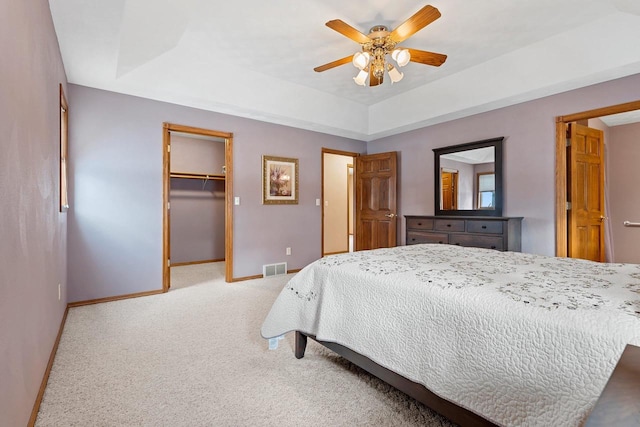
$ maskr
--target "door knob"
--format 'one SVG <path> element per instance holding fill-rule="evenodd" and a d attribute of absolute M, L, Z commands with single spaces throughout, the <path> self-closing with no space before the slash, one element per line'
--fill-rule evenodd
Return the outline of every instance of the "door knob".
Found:
<path fill-rule="evenodd" d="M 398 215 L 396 215 L 392 213 L 388 214 L 385 214 L 385 217 L 392 218 L 396 217 Z"/>

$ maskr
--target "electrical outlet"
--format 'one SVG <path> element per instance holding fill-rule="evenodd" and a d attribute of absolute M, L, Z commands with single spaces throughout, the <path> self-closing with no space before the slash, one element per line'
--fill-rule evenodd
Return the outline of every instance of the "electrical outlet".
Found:
<path fill-rule="evenodd" d="M 60 302 L 61 298 L 61 285 L 59 282 L 58 287 L 58 299 Z"/>
<path fill-rule="evenodd" d="M 291 255 L 291 249 L 292 248 L 288 247 L 286 249 L 286 255 Z"/>

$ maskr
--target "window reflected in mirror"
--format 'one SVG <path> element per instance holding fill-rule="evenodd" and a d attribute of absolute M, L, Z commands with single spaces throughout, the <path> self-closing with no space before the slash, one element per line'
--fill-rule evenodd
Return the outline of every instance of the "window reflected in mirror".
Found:
<path fill-rule="evenodd" d="M 478 187 L 477 202 L 478 200 L 477 207 L 479 209 L 495 209 L 495 174 L 492 172 L 477 173 L 477 189 Z"/>

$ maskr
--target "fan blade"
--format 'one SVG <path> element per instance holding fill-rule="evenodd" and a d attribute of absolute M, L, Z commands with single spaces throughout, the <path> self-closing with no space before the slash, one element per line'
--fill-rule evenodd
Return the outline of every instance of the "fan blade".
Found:
<path fill-rule="evenodd" d="M 379 78 L 375 77 L 372 71 L 373 67 L 370 67 L 369 76 L 369 86 L 375 86 L 379 85 L 383 83 L 383 77 L 385 76 L 382 76 L 378 79 Z"/>
<path fill-rule="evenodd" d="M 390 36 L 392 40 L 398 43 L 403 41 L 440 17 L 441 15 L 438 9 L 431 6 L 427 5 L 413 15 L 391 32 Z"/>
<path fill-rule="evenodd" d="M 368 37 L 357 30 L 343 21 L 338 19 L 326 22 L 326 26 L 336 31 L 354 41 L 361 44 L 366 43 L 370 41 L 369 37 Z"/>
<path fill-rule="evenodd" d="M 447 59 L 447 55 L 425 51 L 407 48 L 410 54 L 410 61 L 413 62 L 429 65 L 438 67 L 444 63 Z"/>
<path fill-rule="evenodd" d="M 322 72 L 335 67 L 346 64 L 352 61 L 353 55 L 351 55 L 335 61 L 319 66 L 314 68 L 314 71 L 318 72 Z"/>

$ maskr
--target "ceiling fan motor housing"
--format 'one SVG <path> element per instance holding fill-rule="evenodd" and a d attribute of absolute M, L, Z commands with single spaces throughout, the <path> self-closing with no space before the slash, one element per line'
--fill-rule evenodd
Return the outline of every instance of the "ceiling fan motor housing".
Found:
<path fill-rule="evenodd" d="M 362 44 L 362 50 L 371 54 L 371 72 L 376 78 L 380 79 L 384 75 L 385 69 L 385 56 L 393 51 L 397 44 L 391 39 L 390 34 L 386 26 L 378 25 L 371 28 L 368 36 L 371 41 Z"/>

